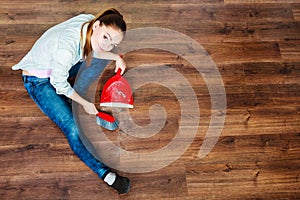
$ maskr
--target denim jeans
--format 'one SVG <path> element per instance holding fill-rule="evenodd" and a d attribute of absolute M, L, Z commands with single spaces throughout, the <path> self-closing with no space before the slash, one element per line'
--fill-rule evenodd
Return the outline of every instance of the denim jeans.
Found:
<path fill-rule="evenodd" d="M 108 167 L 100 161 L 95 158 L 86 148 L 83 144 L 79 136 L 80 132 L 80 128 L 76 124 L 72 111 L 72 106 L 67 96 L 61 95 L 56 94 L 56 90 L 50 83 L 49 78 L 38 78 L 34 76 L 27 76 L 23 75 L 22 78 L 23 78 L 24 86 L 28 92 L 31 97 L 35 102 L 44 114 L 45 114 L 60 128 L 65 135 L 71 148 L 76 155 L 91 169 L 102 179 L 104 179 L 106 174 L 110 171 L 109 167 Z M 104 69 L 107 63 L 108 62 L 104 60 L 94 59 L 90 67 L 84 67 L 85 64 L 83 64 L 83 70 L 79 70 L 87 76 L 89 81 L 85 81 L 83 85 L 78 86 L 79 90 L 79 94 L 84 92 L 84 91 L 92 81 L 96 80 L 100 74 Z M 69 72 L 69 76 L 76 76 L 77 73 L 82 63 L 77 63 L 79 64 L 74 65 Z"/>

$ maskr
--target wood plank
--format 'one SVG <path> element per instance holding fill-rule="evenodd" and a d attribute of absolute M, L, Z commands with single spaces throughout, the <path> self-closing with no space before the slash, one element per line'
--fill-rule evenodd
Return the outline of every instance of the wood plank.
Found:
<path fill-rule="evenodd" d="M 213 60 L 217 65 L 222 64 L 230 64 L 246 62 L 257 60 L 261 62 L 274 62 L 283 61 L 280 52 L 278 43 L 259 42 L 257 43 L 246 43 L 238 44 L 234 43 L 208 44 L 203 44 L 204 48 L 208 51 Z"/>
<path fill-rule="evenodd" d="M 299 152 L 299 132 L 290 132 L 287 130 L 285 130 L 280 133 L 270 134 L 266 134 L 262 133 L 258 135 L 230 135 L 227 136 L 222 134 L 219 138 L 217 143 L 209 155 L 202 159 L 199 159 L 198 152 L 204 140 L 198 135 L 188 150 L 180 159 L 185 160 L 187 165 L 195 166 L 201 163 L 204 164 L 222 164 L 237 163 L 250 162 L 254 163 L 258 162 L 262 162 L 266 160 L 270 161 L 279 162 L 283 159 L 286 161 L 292 162 L 298 159 L 294 159 L 297 157 L 297 152 Z M 291 165 L 295 170 L 298 167 Z M 224 157 L 219 153 L 224 152 Z"/>
<path fill-rule="evenodd" d="M 299 23 L 291 21 L 292 22 L 276 22 L 272 23 L 258 22 L 220 22 L 201 21 L 197 24 L 187 27 L 181 26 L 181 30 L 177 28 L 178 31 L 183 32 L 183 28 L 185 31 L 184 33 L 201 43 L 207 43 L 208 41 L 231 42 L 246 42 L 273 41 L 295 41 L 299 40 Z M 193 28 L 196 26 L 200 26 L 200 28 Z M 285 29 L 284 33 L 282 33 L 282 29 Z"/>
<path fill-rule="evenodd" d="M 298 4 L 292 4 L 292 10 L 295 21 L 300 21 L 300 3 L 296 3 Z"/>
<path fill-rule="evenodd" d="M 217 166 L 215 165 L 205 165 L 201 167 L 187 167 L 187 178 L 190 196 L 201 196 L 204 198 L 224 199 L 230 198 L 230 199 L 253 198 L 263 198 L 263 196 L 267 195 L 271 198 L 295 198 L 299 197 L 299 186 L 296 181 L 295 170 L 299 170 L 299 168 L 283 173 L 285 167 L 279 166 L 273 166 L 273 169 L 264 169 L 263 163 L 259 163 L 257 167 L 254 163 L 248 163 L 246 166 L 235 163 Z M 281 185 L 275 184 L 278 180 L 282 181 Z M 266 180 L 265 177 L 269 177 L 272 176 L 271 180 Z M 243 187 L 243 193 L 239 192 Z M 300 163 L 290 163 L 296 165 Z M 210 174 L 215 174 L 212 176 L 208 175 Z M 200 190 L 196 188 L 201 188 L 201 192 Z"/>
<path fill-rule="evenodd" d="M 300 63 L 244 63 L 243 67 L 245 71 L 245 78 L 248 85 L 263 84 L 295 84 L 299 83 L 300 79 Z M 268 74 L 268 76 L 265 75 Z"/>
<path fill-rule="evenodd" d="M 0 117 L 0 124 L 3 131 L 1 135 L 1 148 L 8 148 L 12 149 L 14 148 L 18 148 L 25 145 L 32 144 L 44 144 L 42 143 L 49 144 L 49 143 L 56 144 L 63 143 L 63 144 L 67 143 L 64 136 L 59 129 L 47 116 L 43 116 L 39 117 L 29 116 L 31 117 L 13 117 L 15 118 L 7 117 Z M 44 132 L 48 132 L 48 134 L 43 134 Z M 18 134 L 14 133 L 18 132 Z"/>
<path fill-rule="evenodd" d="M 94 175 L 88 172 L 56 172 L 49 173 L 45 172 L 40 174 L 33 174 L 26 176 L 16 176 L 13 178 L 6 177 L 7 182 L 1 183 L 1 188 L 3 188 L 1 193 L 4 198 L 8 197 L 14 199 L 26 198 L 29 199 L 68 199 L 66 198 L 75 199 L 99 199 L 104 198 L 109 196 L 111 200 L 112 199 L 119 199 L 119 195 L 113 192 L 112 188 L 110 188 L 104 183 L 100 180 Z M 87 186 L 86 182 L 90 183 Z M 85 180 L 84 182 L 81 180 Z"/>
<path fill-rule="evenodd" d="M 283 58 L 288 61 L 296 61 L 296 62 L 300 60 L 300 53 L 299 49 L 300 43 L 299 41 L 295 41 L 291 40 L 292 41 L 280 42 L 280 50 Z"/>
<path fill-rule="evenodd" d="M 298 162 L 293 159 L 300 150 L 299 136 L 295 141 L 295 136 L 300 134 L 290 134 L 286 132 L 286 134 L 274 135 L 247 136 L 243 137 L 220 137 L 219 142 L 214 148 L 210 155 L 203 159 L 198 161 L 194 160 L 186 164 L 187 172 L 187 179 L 190 196 L 196 196 L 200 195 L 206 198 L 212 198 L 212 196 L 218 199 L 227 198 L 225 192 L 228 191 L 228 195 L 234 199 L 258 197 L 263 196 L 271 191 L 274 196 L 280 197 L 287 194 L 287 190 L 292 197 L 298 196 L 299 183 L 297 182 L 299 169 Z M 196 150 L 200 147 L 193 144 L 190 149 Z M 219 155 L 217 152 L 223 152 L 225 157 Z M 241 187 L 245 189 L 243 193 L 239 192 Z M 223 160 L 217 164 L 215 160 Z M 275 187 L 279 190 L 275 191 L 271 190 Z M 284 159 L 284 163 L 279 162 Z M 279 181 L 283 184 L 278 185 Z M 284 170 L 288 167 L 288 171 Z M 201 192 L 198 188 L 202 188 Z"/>
<path fill-rule="evenodd" d="M 249 3 L 254 4 L 258 3 L 256 4 L 265 3 L 298 3 L 298 0 L 224 0 L 224 3 L 227 4 L 247 4 Z"/>
<path fill-rule="evenodd" d="M 135 184 L 133 187 L 133 191 L 136 191 L 134 195 L 123 198 L 132 199 L 141 199 L 145 198 L 149 199 L 154 198 L 161 198 L 161 199 L 178 197 L 183 198 L 188 195 L 187 193 L 187 189 L 185 173 L 185 167 L 175 163 L 165 168 L 149 173 L 143 173 L 136 177 L 132 177 Z M 140 180 L 144 180 L 144 184 L 137 184 Z"/>
<path fill-rule="evenodd" d="M 257 30 L 257 27 L 259 27 L 258 33 L 260 40 L 265 41 L 286 41 L 290 40 L 292 41 L 296 40 L 296 41 L 300 39 L 299 35 L 300 29 L 300 24 L 299 22 L 295 22 L 291 21 L 293 22 L 287 22 L 281 23 L 283 22 L 277 22 L 271 23 L 271 22 L 259 24 L 255 23 L 249 25 L 252 29 L 252 27 Z M 284 30 L 284 33 L 282 33 L 282 30 Z"/>
<path fill-rule="evenodd" d="M 212 22 L 216 21 L 223 22 L 238 22 L 240 18 L 244 21 L 265 21 L 269 20 L 278 21 L 293 21 L 293 15 L 291 6 L 285 3 L 279 4 L 261 4 L 264 6 L 253 4 L 245 4 L 241 5 L 237 4 L 207 4 L 199 2 L 197 4 L 189 3 L 184 5 L 180 4 L 166 5 L 162 5 L 150 4 L 147 10 L 139 11 L 132 14 L 132 20 L 136 23 L 161 23 L 171 21 L 168 19 L 176 17 L 177 19 L 175 23 L 187 26 L 196 21 L 189 20 L 191 13 L 194 17 L 199 19 L 198 23 L 199 22 L 208 20 Z M 140 15 L 140 12 L 143 12 L 144 18 L 137 17 Z M 158 15 L 155 13 L 163 13 Z"/>

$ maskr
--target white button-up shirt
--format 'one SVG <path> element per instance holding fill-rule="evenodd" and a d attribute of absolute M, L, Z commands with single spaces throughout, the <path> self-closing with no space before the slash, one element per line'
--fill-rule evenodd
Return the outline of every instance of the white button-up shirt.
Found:
<path fill-rule="evenodd" d="M 21 69 L 30 71 L 31 70 L 51 70 L 50 78 L 50 82 L 56 90 L 56 94 L 63 94 L 69 97 L 73 94 L 74 90 L 70 85 L 67 80 L 69 76 L 69 72 L 70 68 L 82 59 L 83 53 L 82 44 L 80 44 L 81 32 L 82 24 L 94 18 L 94 16 L 89 14 L 81 14 L 66 21 L 52 27 L 45 32 L 35 43 L 30 50 L 20 62 L 12 67 L 13 70 L 17 70 Z M 87 26 L 84 26 L 83 33 L 83 42 L 85 41 L 86 33 Z"/>

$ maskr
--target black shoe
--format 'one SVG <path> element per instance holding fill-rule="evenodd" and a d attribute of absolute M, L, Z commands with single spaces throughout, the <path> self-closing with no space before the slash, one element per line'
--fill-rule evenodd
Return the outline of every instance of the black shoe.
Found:
<path fill-rule="evenodd" d="M 116 178 L 114 182 L 111 186 L 112 187 L 116 190 L 117 190 L 119 194 L 127 194 L 129 192 L 130 188 L 130 180 L 126 177 L 118 176 L 120 175 L 116 174 Z"/>

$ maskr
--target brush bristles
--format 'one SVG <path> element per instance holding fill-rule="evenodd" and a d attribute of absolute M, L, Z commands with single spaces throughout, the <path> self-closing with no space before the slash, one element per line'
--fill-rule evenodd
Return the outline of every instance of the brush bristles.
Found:
<path fill-rule="evenodd" d="M 96 123 L 100 126 L 104 128 L 112 131 L 117 129 L 118 128 L 118 124 L 117 121 L 111 122 L 108 121 L 103 119 L 98 116 L 96 118 Z"/>

